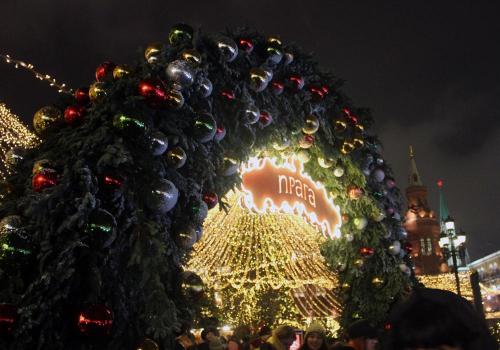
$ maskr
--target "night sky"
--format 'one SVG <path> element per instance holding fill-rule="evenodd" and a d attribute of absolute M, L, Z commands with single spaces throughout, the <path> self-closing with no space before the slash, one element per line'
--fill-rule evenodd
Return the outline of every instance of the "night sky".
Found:
<path fill-rule="evenodd" d="M 418 168 L 425 184 L 429 187 L 429 200 L 434 210 L 438 211 L 437 179 L 443 179 L 448 207 L 459 228 L 468 233 L 469 249 L 473 260 L 500 249 L 500 71 L 500 1 L 375 1 L 335 0 L 313 1 L 296 0 L 262 1 L 221 0 L 213 1 L 111 1 L 1 0 L 0 5 L 0 52 L 33 63 L 38 70 L 52 75 L 72 87 L 87 86 L 93 79 L 96 66 L 107 60 L 117 63 L 132 62 L 148 43 L 167 40 L 169 28 L 175 23 L 186 22 L 207 32 L 221 31 L 228 27 L 248 26 L 264 33 L 278 35 L 286 42 L 294 42 L 313 54 L 322 65 L 347 81 L 344 89 L 358 106 L 372 107 L 376 121 L 375 129 L 384 145 L 384 155 L 395 171 L 399 186 L 403 189 L 407 186 L 408 166 L 408 144 L 414 146 Z M 37 108 L 55 102 L 58 94 L 45 83 L 34 79 L 30 74 L 0 63 L 0 99 L 29 124 Z"/>

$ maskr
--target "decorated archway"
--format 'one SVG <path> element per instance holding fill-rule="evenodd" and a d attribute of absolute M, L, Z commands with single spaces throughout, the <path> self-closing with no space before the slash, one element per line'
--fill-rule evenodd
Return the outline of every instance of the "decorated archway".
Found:
<path fill-rule="evenodd" d="M 340 208 L 342 227 L 321 248 L 326 261 L 338 274 L 343 326 L 359 316 L 381 322 L 390 304 L 409 283 L 409 263 L 402 247 L 404 236 L 399 217 L 399 195 L 389 168 L 381 157 L 377 140 L 368 131 L 371 121 L 368 109 L 356 108 L 340 89 L 342 82 L 332 74 L 321 70 L 313 59 L 280 39 L 245 30 L 212 35 L 195 34 L 188 25 L 178 25 L 170 31 L 168 43 L 147 46 L 143 60 L 133 66 L 117 65 L 107 62 L 98 67 L 95 82 L 87 89 L 78 89 L 73 97 L 40 109 L 34 116 L 34 128 L 43 140 L 39 146 L 25 153 L 9 179 L 2 201 L 0 303 L 3 336 L 0 341 L 3 348 L 30 349 L 35 342 L 42 349 L 83 349 L 96 348 L 118 349 L 152 342 L 166 349 L 171 347 L 175 335 L 190 326 L 193 306 L 199 296 L 200 278 L 183 269 L 187 254 L 202 234 L 201 227 L 209 209 L 218 203 L 222 209 L 229 209 L 223 197 L 242 180 L 238 168 L 252 156 L 285 159 L 296 154 L 313 180 L 321 182 Z"/>

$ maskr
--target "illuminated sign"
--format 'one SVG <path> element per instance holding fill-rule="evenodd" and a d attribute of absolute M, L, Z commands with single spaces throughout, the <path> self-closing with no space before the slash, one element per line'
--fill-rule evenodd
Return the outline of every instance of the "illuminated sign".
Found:
<path fill-rule="evenodd" d="M 319 229 L 325 237 L 340 237 L 341 216 L 339 206 L 334 204 L 332 200 L 321 183 L 313 181 L 310 176 L 303 172 L 303 164 L 294 158 L 281 165 L 276 165 L 276 159 L 264 158 L 253 158 L 241 168 L 243 196 L 242 202 L 246 207 L 259 213 L 274 212 L 280 212 L 297 214 L 305 218 L 307 222 Z"/>

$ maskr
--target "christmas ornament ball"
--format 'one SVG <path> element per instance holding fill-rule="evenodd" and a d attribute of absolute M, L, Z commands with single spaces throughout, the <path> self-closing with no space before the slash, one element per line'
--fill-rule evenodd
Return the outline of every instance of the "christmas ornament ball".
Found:
<path fill-rule="evenodd" d="M 358 217 L 354 218 L 353 222 L 355 226 L 358 230 L 364 230 L 366 227 L 368 223 L 368 220 L 364 217 Z"/>
<path fill-rule="evenodd" d="M 156 131 L 151 134 L 150 139 L 150 149 L 153 156 L 157 156 L 161 155 L 165 153 L 168 147 L 168 139 L 166 135 L 165 135 L 160 131 Z"/>
<path fill-rule="evenodd" d="M 249 84 L 252 90 L 256 92 L 260 92 L 264 90 L 267 86 L 269 81 L 265 70 L 261 68 L 255 68 L 255 67 L 250 69 L 249 76 Z"/>
<path fill-rule="evenodd" d="M 220 54 L 221 58 L 226 62 L 232 62 L 238 55 L 238 47 L 234 40 L 224 35 L 219 34 L 214 36 L 213 37 L 213 41 Z"/>
<path fill-rule="evenodd" d="M 311 115 L 306 116 L 304 123 L 304 125 L 302 129 L 303 133 L 308 134 L 310 135 L 315 133 L 319 130 L 320 124 L 319 120 L 317 116 L 311 114 Z"/>
<path fill-rule="evenodd" d="M 198 299 L 204 291 L 204 287 L 203 280 L 195 273 L 191 271 L 186 271 L 182 273 L 182 282 L 181 286 L 186 296 L 191 299 Z"/>
<path fill-rule="evenodd" d="M 175 147 L 173 148 L 167 152 L 167 156 L 166 156 L 168 164 L 175 169 L 178 169 L 185 165 L 185 164 L 187 160 L 187 156 L 183 148 L 179 147 Z"/>
<path fill-rule="evenodd" d="M 74 94 L 75 99 L 77 103 L 81 105 L 85 105 L 89 103 L 90 102 L 89 93 L 89 88 L 87 87 L 77 88 Z"/>
<path fill-rule="evenodd" d="M 203 194 L 203 201 L 206 203 L 209 210 L 214 208 L 217 206 L 218 202 L 218 195 L 214 192 L 207 192 Z"/>
<path fill-rule="evenodd" d="M 205 98 L 211 95 L 213 88 L 212 82 L 207 78 L 202 78 L 196 87 L 196 91 L 200 94 L 201 97 Z"/>
<path fill-rule="evenodd" d="M 318 162 L 319 166 L 326 169 L 331 168 L 334 164 L 334 159 L 330 158 L 328 158 L 318 157 Z"/>
<path fill-rule="evenodd" d="M 151 339 L 147 338 L 146 337 L 136 349 L 137 350 L 160 350 L 160 348 L 158 344 L 154 341 Z"/>
<path fill-rule="evenodd" d="M 177 203 L 179 196 L 179 192 L 177 188 L 174 183 L 169 180 L 165 179 L 161 179 L 154 185 L 146 199 L 147 206 L 151 209 L 161 214 L 164 214 L 174 208 Z"/>
<path fill-rule="evenodd" d="M 73 106 L 69 106 L 65 109 L 64 114 L 64 118 L 65 122 L 69 125 L 77 125 L 84 121 L 83 120 L 85 115 L 85 109 L 83 106 L 75 105 Z"/>
<path fill-rule="evenodd" d="M 16 306 L 12 304 L 6 303 L 2 303 L 0 306 L 0 336 L 7 336 L 11 335 L 16 322 L 18 317 L 18 310 Z"/>
<path fill-rule="evenodd" d="M 259 108 L 252 104 L 250 105 L 249 105 L 241 112 L 242 116 L 241 118 L 243 123 L 246 124 L 250 125 L 254 124 L 258 122 L 260 118 L 260 112 Z"/>
<path fill-rule="evenodd" d="M 401 243 L 399 241 L 395 241 L 389 246 L 388 250 L 391 255 L 398 255 L 400 253 L 401 249 Z"/>
<path fill-rule="evenodd" d="M 33 125 L 36 133 L 40 135 L 47 131 L 50 128 L 60 123 L 63 119 L 61 111 L 57 108 L 53 106 L 45 106 L 38 110 L 35 114 L 33 120 Z"/>
<path fill-rule="evenodd" d="M 224 155 L 221 173 L 224 176 L 231 176 L 237 173 L 239 168 L 239 162 L 234 158 L 230 156 L 226 155 L 225 157 Z"/>
<path fill-rule="evenodd" d="M 341 178 L 344 174 L 344 169 L 341 167 L 336 167 L 333 172 L 334 176 L 339 178 L 340 176 Z"/>
<path fill-rule="evenodd" d="M 46 189 L 57 185 L 59 181 L 59 177 L 56 171 L 50 168 L 46 168 L 32 177 L 32 189 L 36 192 L 41 192 Z"/>
<path fill-rule="evenodd" d="M 77 323 L 77 328 L 81 336 L 101 338 L 110 335 L 113 323 L 113 316 L 111 310 L 103 304 L 87 304 L 82 307 L 78 314 Z"/>
<path fill-rule="evenodd" d="M 176 231 L 175 237 L 174 239 L 177 246 L 185 250 L 187 250 L 191 249 L 198 239 L 198 234 L 194 227 L 188 226 L 189 227 L 185 227 L 177 232 Z"/>
<path fill-rule="evenodd" d="M 113 76 L 113 71 L 116 66 L 114 63 L 110 62 L 105 62 L 103 63 L 97 67 L 95 75 L 97 81 L 100 82 L 108 80 L 111 80 Z"/>
<path fill-rule="evenodd" d="M 130 74 L 132 70 L 129 66 L 125 65 L 119 65 L 115 67 L 113 71 L 113 78 L 116 79 L 120 79 Z"/>
<path fill-rule="evenodd" d="M 151 64 L 157 63 L 161 57 L 161 51 L 163 47 L 162 43 L 156 42 L 148 45 L 144 53 L 144 56 L 147 62 Z"/>
<path fill-rule="evenodd" d="M 211 141 L 214 137 L 217 131 L 217 124 L 214 118 L 211 114 L 206 112 L 198 113 L 193 121 L 191 129 L 194 136 L 199 142 L 204 143 Z"/>
<path fill-rule="evenodd" d="M 259 125 L 263 128 L 268 126 L 272 123 L 273 119 L 272 115 L 267 111 L 265 110 L 261 110 L 263 111 L 260 111 L 259 121 Z"/>
<path fill-rule="evenodd" d="M 171 45 L 176 46 L 184 44 L 188 44 L 192 42 L 194 32 L 192 27 L 186 24 L 181 23 L 174 25 L 170 31 L 168 38 Z"/>
<path fill-rule="evenodd" d="M 97 102 L 102 100 L 106 95 L 107 94 L 104 88 L 104 86 L 102 82 L 94 82 L 89 88 L 89 97 L 92 102 Z"/>
<path fill-rule="evenodd" d="M 25 149 L 21 147 L 14 147 L 5 153 L 5 162 L 8 166 L 12 167 L 15 166 L 21 162 L 24 158 L 25 153 Z"/>
<path fill-rule="evenodd" d="M 192 85 L 194 81 L 194 72 L 191 67 L 189 63 L 183 60 L 176 60 L 169 63 L 166 69 L 166 74 L 171 82 L 173 83 L 175 88 L 180 89 L 186 88 Z"/>
<path fill-rule="evenodd" d="M 378 182 L 382 182 L 385 178 L 385 174 L 383 170 L 378 168 L 374 170 L 373 175 L 374 179 Z"/>
<path fill-rule="evenodd" d="M 202 61 L 202 59 L 201 55 L 197 50 L 193 49 L 186 49 L 181 53 L 181 57 L 184 61 L 188 62 L 191 66 L 196 67 L 200 65 Z"/>

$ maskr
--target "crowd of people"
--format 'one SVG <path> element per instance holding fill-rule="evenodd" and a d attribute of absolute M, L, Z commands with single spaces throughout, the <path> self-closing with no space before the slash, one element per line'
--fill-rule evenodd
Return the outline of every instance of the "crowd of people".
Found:
<path fill-rule="evenodd" d="M 498 345 L 489 332 L 484 321 L 468 301 L 450 292 L 432 289 L 418 289 L 411 296 L 393 308 L 384 326 L 378 329 L 367 320 L 358 320 L 346 328 L 341 339 L 333 339 L 328 337 L 325 329 L 320 323 L 312 322 L 305 332 L 299 350 L 458 350 L 498 350 Z M 297 329 L 287 325 L 281 325 L 272 330 L 264 325 L 255 336 L 233 337 L 226 339 L 220 336 L 216 328 L 205 328 L 201 334 L 201 341 L 196 343 L 192 334 L 185 334 L 179 338 L 178 350 L 289 350 L 297 340 Z"/>

